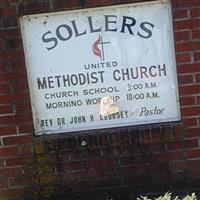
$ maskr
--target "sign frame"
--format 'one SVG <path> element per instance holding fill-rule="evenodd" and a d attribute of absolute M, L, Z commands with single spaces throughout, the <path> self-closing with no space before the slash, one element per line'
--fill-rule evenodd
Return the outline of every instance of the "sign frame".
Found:
<path fill-rule="evenodd" d="M 27 15 L 20 17 L 20 23 L 26 62 L 30 93 L 34 125 L 36 135 L 78 132 L 91 130 L 134 126 L 138 125 L 180 121 L 181 120 L 177 77 L 175 55 L 174 41 L 172 19 L 170 0 L 157 0 L 159 1 L 123 4 L 112 6 L 101 7 L 41 14 Z M 57 63 L 61 64 L 67 61 L 62 57 L 57 57 L 58 53 L 57 49 L 60 48 L 60 52 L 67 49 L 66 44 L 68 39 L 69 41 L 73 57 L 77 56 L 77 48 L 72 48 L 73 44 L 77 45 L 76 40 L 85 36 L 88 30 L 83 29 L 83 20 L 79 25 L 74 16 L 83 17 L 88 20 L 90 34 L 95 36 L 91 48 L 93 51 L 93 60 L 76 68 L 73 64 L 70 72 L 66 75 L 61 66 L 59 73 L 49 63 Z M 158 36 L 160 36 L 159 27 L 156 27 L 152 20 L 146 21 L 150 14 L 146 17 L 139 13 L 139 7 L 145 9 L 153 6 L 165 6 L 165 14 L 168 13 L 169 19 L 165 18 L 169 27 L 166 31 L 166 26 L 162 26 L 164 35 L 169 34 L 168 40 L 171 41 L 169 45 L 157 43 L 155 38 L 146 46 L 148 37 L 153 39 L 154 29 Z M 144 44 L 146 52 L 151 47 L 150 43 L 155 48 L 167 47 L 167 51 L 163 50 L 169 57 L 159 54 L 155 59 L 158 64 L 144 65 L 144 60 L 138 60 L 129 52 L 133 51 L 129 43 L 134 42 L 139 45 Z M 48 99 L 57 93 L 56 86 L 59 92 L 65 99 L 73 97 L 81 99 L 81 106 L 76 106 L 67 110 L 58 109 L 53 107 L 53 102 L 48 108 L 47 103 Z M 86 104 L 87 96 L 94 99 L 99 97 L 98 107 L 99 117 L 97 123 L 95 122 L 96 112 L 92 113 L 92 109 L 96 109 L 93 104 L 89 114 L 85 119 L 86 111 L 90 109 L 87 103 L 82 111 L 81 108 L 82 104 Z M 99 26 L 94 26 L 92 13 L 98 13 L 98 12 L 105 15 L 104 32 L 99 33 Z M 168 91 L 173 97 L 169 97 L 170 102 L 174 109 L 167 107 L 168 100 L 161 106 L 157 105 L 152 108 L 150 107 L 160 98 L 160 103 L 165 100 L 166 93 L 161 88 L 157 89 L 159 93 L 154 93 L 151 87 L 157 88 L 162 87 Z M 116 32 L 116 26 L 121 22 L 122 25 L 118 34 L 121 43 L 126 42 L 121 51 L 127 51 L 121 55 L 117 42 L 118 38 L 112 35 Z M 45 70 L 41 69 L 40 58 L 42 50 L 47 52 L 42 55 L 46 57 L 41 62 L 45 63 L 49 57 L 48 65 L 52 67 L 47 67 L 48 76 L 45 76 Z M 110 53 L 106 54 L 103 50 L 106 44 L 111 46 L 115 50 L 115 54 L 122 57 L 120 61 L 116 59 L 114 54 Z M 32 34 L 39 23 L 40 27 L 48 27 L 40 37 L 41 39 L 39 43 L 33 42 L 39 36 L 35 36 L 41 32 L 40 28 L 35 34 Z M 133 70 L 139 74 L 140 78 L 136 84 L 129 81 L 131 74 L 133 79 Z M 138 103 L 141 99 L 140 108 L 134 107 L 130 113 L 129 109 L 134 102 Z M 82 40 L 80 39 L 82 43 L 81 47 L 87 47 L 89 38 Z M 127 14 L 135 9 L 141 18 Z M 133 33 L 132 27 L 134 27 L 133 23 L 137 24 L 139 22 L 137 34 Z M 173 116 L 166 114 L 166 119 L 161 115 L 169 108 Z M 76 88 L 66 92 L 65 88 L 67 84 Z M 123 109 L 123 102 L 125 98 L 130 105 Z M 46 112 L 41 105 L 46 105 L 46 110 L 55 109 L 55 112 Z M 66 23 L 58 23 L 59 16 L 66 20 Z M 134 52 L 136 55 L 138 50 L 142 54 L 143 49 L 135 48 Z M 129 64 L 134 60 L 138 63 L 134 67 Z M 77 113 L 72 117 L 68 120 L 68 115 L 73 112 Z M 96 96 L 89 92 L 93 88 L 92 92 L 99 90 L 100 93 L 96 92 Z M 125 8 L 130 9 L 126 14 L 122 15 Z M 68 35 L 64 35 L 63 29 L 68 30 Z M 147 53 L 149 61 L 153 53 Z M 73 58 L 67 57 L 69 62 L 73 63 Z M 126 82 L 126 88 L 122 88 L 123 81 Z M 123 90 L 132 91 L 125 94 L 122 93 Z M 150 102 L 149 105 L 145 103 L 145 98 Z M 122 33 L 126 34 L 127 40 L 122 36 Z M 100 14 L 97 23 L 102 20 Z M 129 73 L 129 78 L 125 77 L 126 72 Z M 105 77 L 112 71 L 112 76 Z M 112 12 L 112 15 L 104 14 L 107 12 Z M 79 110 L 85 114 L 78 115 Z M 63 115 L 60 117 L 56 114 L 59 112 Z M 55 22 L 49 20 L 56 17 Z M 122 17 L 120 22 L 116 21 L 118 18 Z M 53 113 L 57 118 L 50 117 Z M 57 51 L 56 57 L 52 52 Z M 60 102 L 59 96 L 55 101 Z M 108 54 L 111 59 L 106 60 Z M 94 60 L 100 58 L 102 62 Z M 112 87 L 111 78 L 114 78 Z M 59 89 L 62 81 L 62 90 Z M 36 23 L 41 18 L 42 22 Z M 84 65 L 84 70 L 79 71 Z M 90 70 L 92 65 L 95 70 Z M 170 62 L 166 61 L 170 56 Z M 70 78 L 71 82 L 65 80 Z M 78 31 L 78 24 L 81 28 Z M 49 90 L 55 91 L 52 94 Z M 140 93 L 133 93 L 137 90 Z M 128 57 L 127 61 L 123 57 Z M 110 83 L 106 86 L 106 81 Z M 40 44 L 45 45 L 41 48 Z M 54 36 L 57 32 L 57 38 Z M 154 53 L 158 51 L 153 49 Z M 169 77 L 169 83 L 166 82 Z M 37 97 L 38 93 L 41 99 Z M 158 114 L 157 118 L 153 116 Z M 97 68 L 102 70 L 96 71 Z M 104 34 L 107 30 L 108 34 Z M 121 67 L 125 64 L 125 68 Z M 110 115 L 112 119 L 108 119 Z M 33 41 L 30 41 L 31 36 Z M 162 57 L 159 61 L 159 56 Z M 64 115 L 67 115 L 66 120 Z"/>

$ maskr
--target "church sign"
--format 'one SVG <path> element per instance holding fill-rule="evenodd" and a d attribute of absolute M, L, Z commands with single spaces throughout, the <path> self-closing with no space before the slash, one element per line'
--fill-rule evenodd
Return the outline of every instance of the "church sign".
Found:
<path fill-rule="evenodd" d="M 156 1 L 95 8 L 24 16 L 20 18 L 21 29 L 25 53 L 35 131 L 36 135 L 79 131 L 129 126 L 144 124 L 168 122 L 180 120 L 179 102 L 177 86 L 177 77 L 170 1 L 166 0 Z"/>

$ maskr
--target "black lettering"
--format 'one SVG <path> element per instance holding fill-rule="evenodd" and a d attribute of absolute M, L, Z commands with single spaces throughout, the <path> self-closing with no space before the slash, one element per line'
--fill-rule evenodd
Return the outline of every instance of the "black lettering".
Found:
<path fill-rule="evenodd" d="M 91 78 L 94 79 L 90 82 L 93 83 L 97 83 L 98 82 L 98 78 L 96 77 L 97 73 L 96 72 L 92 72 L 91 74 Z"/>
<path fill-rule="evenodd" d="M 140 67 L 141 78 L 144 78 L 144 76 L 148 78 L 147 72 L 147 68 L 145 67 Z"/>
<path fill-rule="evenodd" d="M 65 75 L 67 76 L 63 75 L 63 83 L 65 88 L 68 83 L 68 86 L 72 85 L 70 84 L 69 75 Z"/>
<path fill-rule="evenodd" d="M 79 80 L 78 79 L 77 75 L 76 74 L 72 74 L 71 77 L 71 81 L 72 85 L 77 85 Z"/>
<path fill-rule="evenodd" d="M 157 67 L 156 66 L 152 66 L 149 68 L 149 72 L 152 77 L 156 77 L 157 76 L 157 72 L 155 70 L 153 74 L 153 68 L 156 70 Z"/>
<path fill-rule="evenodd" d="M 97 32 L 101 32 L 101 27 L 99 28 L 94 29 L 92 19 L 91 15 L 90 17 L 89 15 L 88 20 L 90 29 L 90 33 Z"/>
<path fill-rule="evenodd" d="M 82 73 L 80 73 L 78 74 L 79 80 L 80 83 L 78 84 L 83 85 L 86 83 L 86 78 L 84 74 Z"/>
<path fill-rule="evenodd" d="M 129 71 L 127 67 L 126 69 L 122 69 L 122 72 L 123 80 L 129 80 Z M 126 70 L 126 71 L 125 72 L 125 70 Z M 126 77 L 128 78 L 125 78 Z"/>
<path fill-rule="evenodd" d="M 125 28 L 127 28 L 130 34 L 134 35 L 133 31 L 132 31 L 131 27 L 135 26 L 136 22 L 136 20 L 134 18 L 126 16 L 123 16 L 123 19 L 121 32 L 125 33 Z M 128 22 L 129 19 L 129 24 Z"/>
<path fill-rule="evenodd" d="M 47 89 L 47 82 L 45 77 L 43 77 L 42 83 L 40 79 L 41 78 L 37 78 L 38 88 L 41 89 Z"/>
<path fill-rule="evenodd" d="M 57 79 L 57 86 L 60 87 L 60 80 L 61 76 L 55 76 L 55 79 Z"/>
<path fill-rule="evenodd" d="M 118 81 L 122 79 L 121 78 L 119 75 L 117 79 L 116 74 L 116 73 L 120 74 L 120 71 L 118 70 L 114 70 L 113 72 L 113 76 L 114 80 Z"/>
<path fill-rule="evenodd" d="M 51 77 L 47 77 L 48 81 L 48 84 L 49 88 L 54 88 L 54 86 L 52 84 L 55 82 L 51 79 L 53 79 L 52 75 Z"/>
<path fill-rule="evenodd" d="M 72 36 L 73 33 L 71 27 L 66 24 L 61 24 L 63 25 L 58 26 L 56 30 L 56 34 L 59 39 L 63 41 L 69 40 Z M 64 37 L 61 33 L 61 31 L 62 29 L 67 31 L 66 37 Z"/>
<path fill-rule="evenodd" d="M 163 75 L 166 76 L 166 67 L 164 63 L 162 67 L 160 66 L 162 65 L 158 65 L 159 76 L 162 76 L 161 72 L 163 72 Z"/>
<path fill-rule="evenodd" d="M 103 73 L 104 75 L 105 71 L 98 71 L 99 75 L 100 73 L 101 83 L 105 82 L 104 81 L 104 78 Z"/>
<path fill-rule="evenodd" d="M 148 34 L 146 35 L 144 35 L 138 31 L 138 33 L 137 33 L 140 37 L 145 38 L 150 38 L 152 35 L 152 31 L 148 28 L 145 26 L 147 25 L 151 27 L 153 30 L 154 25 L 148 22 L 142 22 L 140 25 L 141 29 L 146 33 Z"/>
<path fill-rule="evenodd" d="M 53 42 L 53 46 L 49 47 L 46 47 L 47 50 L 50 50 L 56 47 L 58 43 L 57 39 L 54 37 L 47 38 L 45 37 L 53 32 L 49 31 L 45 33 L 42 37 L 42 41 L 45 43 Z"/>
<path fill-rule="evenodd" d="M 78 31 L 75 20 L 71 21 L 71 22 L 73 26 L 76 37 L 83 35 L 87 33 L 86 30 L 84 32 L 80 33 Z"/>
<path fill-rule="evenodd" d="M 117 16 L 115 15 L 105 15 L 105 31 L 112 31 L 116 32 L 117 30 L 117 28 L 113 28 L 109 27 L 109 24 L 116 24 L 117 20 L 116 22 Z M 114 18 L 114 20 L 109 20 L 109 18 Z"/>

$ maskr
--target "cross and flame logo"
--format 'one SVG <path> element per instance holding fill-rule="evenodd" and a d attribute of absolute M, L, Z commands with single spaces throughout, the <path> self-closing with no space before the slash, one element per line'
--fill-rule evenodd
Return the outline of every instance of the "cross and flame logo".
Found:
<path fill-rule="evenodd" d="M 104 45 L 109 43 L 111 42 L 105 42 L 103 41 L 103 37 L 99 35 L 98 39 L 92 44 L 92 48 L 94 55 L 99 57 L 101 60 L 102 61 L 106 60 L 105 59 L 105 54 Z"/>

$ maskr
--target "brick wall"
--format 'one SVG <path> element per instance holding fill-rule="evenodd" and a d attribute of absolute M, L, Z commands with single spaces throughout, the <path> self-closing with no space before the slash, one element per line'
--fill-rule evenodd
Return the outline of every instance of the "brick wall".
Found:
<path fill-rule="evenodd" d="M 34 137 L 34 133 L 24 57 L 19 24 L 19 16 L 26 14 L 56 11 L 133 2 L 141 2 L 139 0 L 40 0 L 0 0 L 0 197 L 7 199 L 41 199 L 50 198 L 61 199 L 65 196 L 76 198 L 118 198 L 122 196 L 129 198 L 146 193 L 157 193 L 167 191 L 181 191 L 198 190 L 200 181 L 200 52 L 200 0 L 172 0 L 174 31 L 181 107 L 182 121 L 177 123 L 159 124 L 140 127 L 103 130 L 80 134 L 75 137 L 62 134 L 55 136 Z"/>

